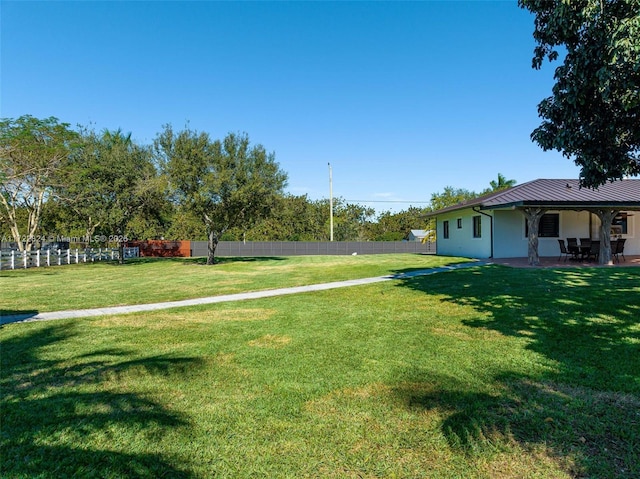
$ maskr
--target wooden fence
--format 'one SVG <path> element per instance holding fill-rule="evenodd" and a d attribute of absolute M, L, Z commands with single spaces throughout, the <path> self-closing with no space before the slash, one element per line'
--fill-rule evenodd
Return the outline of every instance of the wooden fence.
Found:
<path fill-rule="evenodd" d="M 116 248 L 89 248 L 81 250 L 79 249 L 53 250 L 39 250 L 27 252 L 22 252 L 14 250 L 8 251 L 0 250 L 0 270 L 10 270 L 37 267 L 56 266 L 107 260 L 115 260 L 119 259 L 119 250 Z M 124 248 L 124 254 L 125 258 L 137 257 L 139 252 L 137 248 Z"/>

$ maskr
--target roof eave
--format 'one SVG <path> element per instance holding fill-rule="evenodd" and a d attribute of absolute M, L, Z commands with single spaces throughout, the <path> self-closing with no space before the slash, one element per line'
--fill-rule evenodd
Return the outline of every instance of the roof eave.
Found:
<path fill-rule="evenodd" d="M 507 209 L 517 209 L 521 208 L 534 207 L 546 209 L 557 209 L 576 210 L 599 209 L 603 208 L 608 209 L 631 210 L 640 210 L 640 202 L 577 202 L 555 201 L 519 201 L 517 202 L 508 203 L 497 205 L 481 205 L 480 209 L 484 210 Z"/>

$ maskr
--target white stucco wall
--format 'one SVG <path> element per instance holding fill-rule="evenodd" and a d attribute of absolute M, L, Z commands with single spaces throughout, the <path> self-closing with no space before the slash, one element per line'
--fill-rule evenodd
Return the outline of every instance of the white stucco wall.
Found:
<path fill-rule="evenodd" d="M 494 258 L 526 257 L 528 253 L 528 240 L 525 234 L 525 217 L 519 210 L 496 210 L 494 216 Z M 545 257 L 559 256 L 560 252 L 558 240 L 573 237 L 578 239 L 585 238 L 599 239 L 600 222 L 597 216 L 586 211 L 548 211 L 548 213 L 559 213 L 559 238 L 539 238 L 539 255 Z M 625 254 L 635 255 L 640 254 L 640 236 L 635 215 L 628 217 L 628 234 L 622 236 L 627 238 L 625 246 Z"/>
<path fill-rule="evenodd" d="M 628 239 L 627 240 L 625 246 L 625 254 L 634 255 L 640 255 L 640 210 L 635 212 L 630 212 L 628 213 L 634 216 L 628 216 L 628 234 L 622 236 Z"/>
<path fill-rule="evenodd" d="M 494 257 L 499 258 L 526 257 L 527 255 L 528 242 L 524 235 L 525 228 L 524 223 L 524 217 L 520 211 L 508 210 L 496 210 L 494 216 Z"/>
<path fill-rule="evenodd" d="M 475 212 L 471 209 L 467 209 L 439 216 L 437 219 L 437 254 L 451 256 L 460 256 L 476 258 L 489 258 L 491 255 L 491 218 L 479 213 Z M 482 234 L 481 238 L 473 238 L 473 216 L 481 216 L 481 230 Z M 443 222 L 449 220 L 449 238 L 444 238 Z M 458 219 L 461 219 L 461 228 L 458 228 Z"/>
<path fill-rule="evenodd" d="M 472 208 L 437 216 L 437 253 L 441 255 L 462 256 L 477 258 L 487 258 L 491 256 L 491 219 L 484 215 L 480 215 L 482 219 L 482 238 L 473 238 L 473 216 L 479 215 Z M 519 210 L 496 210 L 488 213 L 493 216 L 493 258 L 527 257 L 528 240 L 525 234 L 525 217 Z M 559 238 L 539 238 L 539 255 L 545 257 L 559 256 L 560 252 L 558 240 L 571 237 L 599 239 L 599 221 L 597 216 L 584 211 L 547 211 L 559 214 Z M 625 246 L 625 255 L 640 255 L 640 212 L 630 212 L 628 219 L 628 233 L 622 236 L 627 239 Z M 449 220 L 449 238 L 445 240 L 443 232 L 443 222 Z M 458 219 L 461 219 L 462 228 L 457 227 Z"/>
<path fill-rule="evenodd" d="M 525 226 L 526 220 L 522 212 L 515 210 L 496 210 L 495 216 L 494 258 L 524 257 L 528 256 L 528 239 L 525 235 L 526 228 Z M 558 256 L 560 252 L 559 248 L 558 239 L 565 239 L 569 237 L 582 238 L 589 238 L 589 213 L 572 211 L 547 211 L 553 213 L 559 214 L 559 238 L 539 238 L 539 244 L 538 248 L 540 256 Z"/>

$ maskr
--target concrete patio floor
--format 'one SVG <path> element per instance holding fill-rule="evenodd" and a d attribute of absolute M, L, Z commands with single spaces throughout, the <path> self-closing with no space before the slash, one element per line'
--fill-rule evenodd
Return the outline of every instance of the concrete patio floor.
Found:
<path fill-rule="evenodd" d="M 636 256 L 626 255 L 626 262 L 621 257 L 619 262 L 616 261 L 613 265 L 601 265 L 596 261 L 577 260 L 567 259 L 568 260 L 560 259 L 556 256 L 552 257 L 540 257 L 540 266 L 529 266 L 527 258 L 494 258 L 487 260 L 491 263 L 514 267 L 523 268 L 539 267 L 546 268 L 572 268 L 595 267 L 617 268 L 620 267 L 640 267 L 640 256 Z"/>

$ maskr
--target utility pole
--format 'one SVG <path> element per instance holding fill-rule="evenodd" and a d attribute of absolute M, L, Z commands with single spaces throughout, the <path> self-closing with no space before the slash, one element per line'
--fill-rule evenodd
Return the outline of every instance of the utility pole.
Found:
<path fill-rule="evenodd" d="M 329 171 L 329 175 L 330 197 L 330 241 L 332 242 L 334 241 L 333 226 L 333 203 L 332 182 L 332 170 L 331 165 L 332 164 L 328 163 Z"/>

